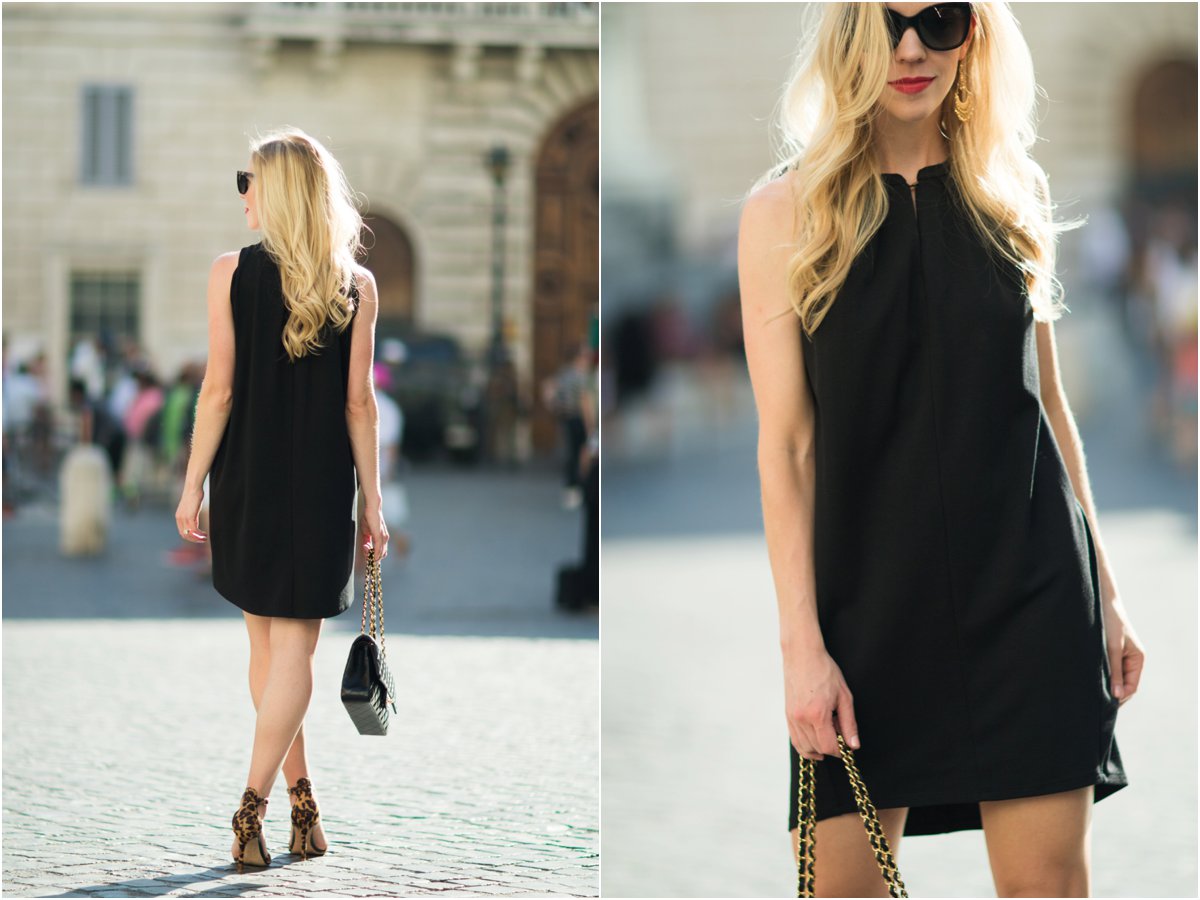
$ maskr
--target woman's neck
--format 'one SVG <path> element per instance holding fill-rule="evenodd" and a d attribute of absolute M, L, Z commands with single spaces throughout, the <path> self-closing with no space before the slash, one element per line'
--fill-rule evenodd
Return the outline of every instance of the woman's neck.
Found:
<path fill-rule="evenodd" d="M 893 123 L 889 125 L 881 123 L 876 146 L 876 155 L 880 165 L 880 172 L 899 173 L 910 183 L 915 182 L 918 171 L 922 168 L 945 161 L 949 155 L 949 146 L 933 119 L 920 123 Z"/>

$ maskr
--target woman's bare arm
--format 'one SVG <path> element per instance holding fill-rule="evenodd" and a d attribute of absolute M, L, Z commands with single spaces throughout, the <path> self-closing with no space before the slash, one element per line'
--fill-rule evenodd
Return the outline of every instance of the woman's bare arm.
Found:
<path fill-rule="evenodd" d="M 217 257 L 211 266 L 207 294 L 209 333 L 209 349 L 205 373 L 196 403 L 192 442 L 185 478 L 185 487 L 194 492 L 202 492 L 203 485 L 224 435 L 231 412 L 235 358 L 234 327 L 230 293 L 233 274 L 239 262 L 239 252 L 229 252 Z"/>
<path fill-rule="evenodd" d="M 230 292 L 233 274 L 238 264 L 240 252 L 230 252 L 217 257 L 211 266 L 207 292 L 209 335 L 209 349 L 205 374 L 196 402 L 191 445 L 180 502 L 176 511 L 176 528 L 181 537 L 190 542 L 202 543 L 208 540 L 208 534 L 200 530 L 204 483 L 224 435 L 231 414 L 235 365 L 235 336 Z"/>
<path fill-rule="evenodd" d="M 1145 660 L 1145 650 L 1128 617 L 1101 536 L 1086 466 L 1083 444 L 1060 377 L 1053 323 L 1038 323 L 1036 327 L 1041 400 L 1068 473 L 1075 494 L 1083 509 L 1091 531 L 1096 554 L 1100 593 L 1104 612 L 1113 693 L 1123 705 L 1138 690 Z"/>
<path fill-rule="evenodd" d="M 813 551 L 815 463 L 814 450 L 814 407 L 803 364 L 800 321 L 789 309 L 787 279 L 794 214 L 789 181 L 779 178 L 753 194 L 744 205 L 739 232 L 739 277 L 745 347 L 759 420 L 758 461 L 765 533 L 779 611 L 786 717 L 792 744 L 804 758 L 822 759 L 824 754 L 840 755 L 836 737 L 839 730 L 853 749 L 860 747 L 851 692 L 838 665 L 826 651 L 817 613 Z"/>
<path fill-rule="evenodd" d="M 374 335 L 378 309 L 376 284 L 373 275 L 365 270 L 365 275 L 359 278 L 359 308 L 351 326 L 352 330 L 347 394 L 345 411 L 354 464 L 366 506 L 378 508 L 381 504 L 378 408 L 373 385 Z"/>
<path fill-rule="evenodd" d="M 800 322 L 795 314 L 776 316 L 788 308 L 787 267 L 793 218 L 792 198 L 782 178 L 763 187 L 747 200 L 742 215 L 739 234 L 738 268 L 746 355 L 759 419 L 758 456 L 764 526 L 779 608 L 781 643 L 785 651 L 824 647 L 817 618 L 812 550 L 814 465 L 813 448 L 813 406 L 803 364 Z"/>
<path fill-rule="evenodd" d="M 1094 540 L 1100 577 L 1105 587 L 1105 599 L 1116 596 L 1116 588 L 1101 538 L 1090 484 L 1087 474 L 1082 442 L 1061 382 L 1052 323 L 1037 323 L 1036 327 L 1041 399 L 1057 443 L 1061 451 L 1074 492 L 1085 512 Z"/>

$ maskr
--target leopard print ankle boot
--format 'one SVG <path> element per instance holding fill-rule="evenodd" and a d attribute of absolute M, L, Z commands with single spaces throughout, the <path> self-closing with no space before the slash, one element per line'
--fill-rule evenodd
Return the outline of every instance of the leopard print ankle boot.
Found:
<path fill-rule="evenodd" d="M 311 781 L 303 776 L 287 792 L 295 798 L 291 812 L 292 831 L 289 843 L 289 852 L 300 853 L 305 860 L 310 856 L 323 856 L 328 848 L 318 848 L 312 841 L 312 831 L 319 819 L 319 813 L 311 789 Z"/>
<path fill-rule="evenodd" d="M 239 843 L 238 872 L 243 873 L 243 864 L 264 867 L 270 865 L 271 859 L 266 847 L 262 832 L 262 821 L 257 812 L 258 805 L 266 805 L 268 801 L 259 795 L 257 791 L 251 787 L 247 787 L 242 795 L 240 807 L 234 815 L 232 821 L 232 826 Z"/>

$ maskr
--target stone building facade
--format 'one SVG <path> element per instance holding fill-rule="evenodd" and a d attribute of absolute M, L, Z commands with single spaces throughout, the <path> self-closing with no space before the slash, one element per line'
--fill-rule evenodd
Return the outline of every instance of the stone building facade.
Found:
<path fill-rule="evenodd" d="M 45 350 L 55 397 L 65 399 L 67 357 L 77 336 L 100 323 L 139 340 L 163 378 L 207 353 L 206 280 L 212 258 L 260 239 L 246 228 L 233 173 L 247 165 L 249 139 L 282 125 L 299 126 L 325 143 L 343 165 L 375 236 L 368 263 L 380 284 L 382 321 L 454 336 L 473 355 L 485 354 L 492 340 L 496 274 L 501 273 L 502 333 L 531 409 L 536 381 L 557 367 L 566 348 L 584 338 L 598 290 L 598 6 L 593 3 L 130 3 L 5 4 L 3 20 L 4 166 L 3 170 L 4 330 L 14 353 Z M 498 192 L 487 158 L 497 146 L 507 151 L 501 234 L 496 230 Z M 523 451 L 549 444 L 552 422 L 523 421 Z M 503 247 L 503 266 L 494 266 L 493 247 Z"/>

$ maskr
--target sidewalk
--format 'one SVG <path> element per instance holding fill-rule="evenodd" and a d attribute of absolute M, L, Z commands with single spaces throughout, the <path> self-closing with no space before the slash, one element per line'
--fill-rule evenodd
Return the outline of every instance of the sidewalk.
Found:
<path fill-rule="evenodd" d="M 4 527 L 4 891 L 6 896 L 408 896 L 421 894 L 587 896 L 598 895 L 598 653 L 595 616 L 563 617 L 551 606 L 553 565 L 576 547 L 575 515 L 557 508 L 557 484 L 545 473 L 446 472 L 413 476 L 411 487 L 413 558 L 384 564 L 388 656 L 398 688 L 399 710 L 386 737 L 360 736 L 340 703 L 338 689 L 347 651 L 359 625 L 360 593 L 350 611 L 326 622 L 316 654 L 313 698 L 306 721 L 312 777 L 331 851 L 307 862 L 287 854 L 288 800 L 282 776 L 271 791 L 265 829 L 273 866 L 238 874 L 230 857 L 231 819 L 245 784 L 254 720 L 247 682 L 248 644 L 240 612 L 193 574 L 161 565 L 161 552 L 173 545 L 171 516 L 150 510 L 119 520 L 107 557 L 91 562 L 58 560 L 52 511 L 24 510 Z"/>

